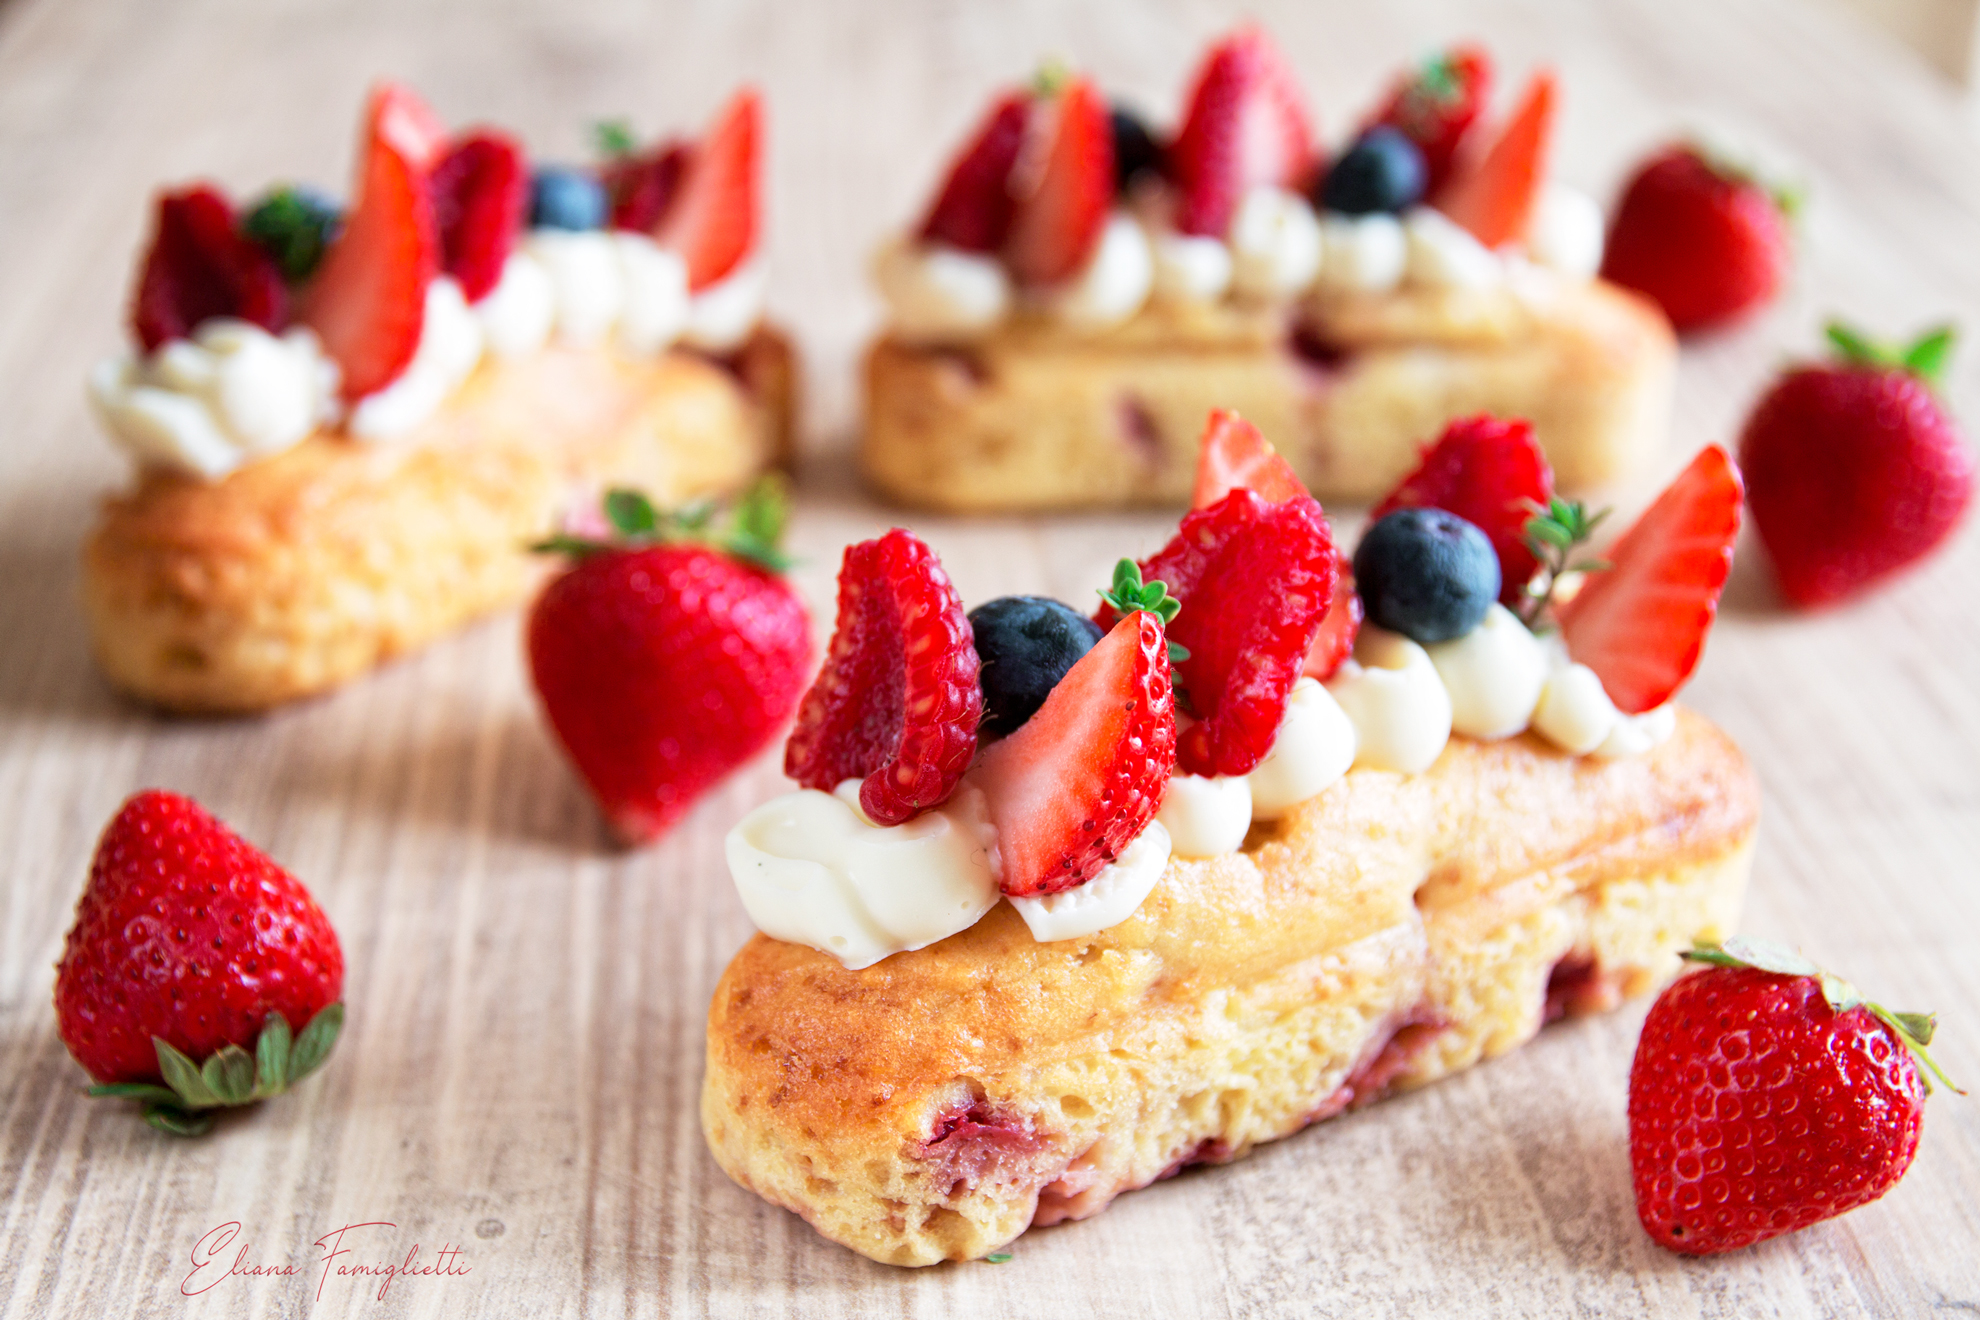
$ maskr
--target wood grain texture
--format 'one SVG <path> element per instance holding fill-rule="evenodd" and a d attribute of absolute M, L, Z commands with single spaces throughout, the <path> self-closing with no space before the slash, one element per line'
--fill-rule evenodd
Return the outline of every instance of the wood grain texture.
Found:
<path fill-rule="evenodd" d="M 1688 1262 L 1655 1249 L 1635 1225 L 1625 1149 L 1624 1083 L 1642 1006 L 1567 1027 L 1459 1078 L 1124 1199 L 1099 1219 L 1022 1238 L 1012 1262 L 898 1272 L 856 1258 L 726 1182 L 704 1150 L 696 1119 L 704 1010 L 721 967 L 749 930 L 720 862 L 722 828 L 782 784 L 772 756 L 716 793 L 662 846 L 615 852 L 531 708 L 513 617 L 493 621 L 329 698 L 251 722 L 165 721 L 115 700 L 91 670 L 77 600 L 76 552 L 97 499 L 122 473 L 82 406 L 83 372 L 118 341 L 121 298 L 154 183 L 207 175 L 241 191 L 282 176 L 341 184 L 364 84 L 381 72 L 411 78 L 450 119 L 513 125 L 542 156 L 577 156 L 590 119 L 629 112 L 643 132 L 698 122 L 739 78 L 761 79 L 773 110 L 773 305 L 807 351 L 810 453 L 795 531 L 802 589 L 826 611 L 839 547 L 894 520 L 858 494 L 841 456 L 855 417 L 851 362 L 878 315 L 864 282 L 865 253 L 914 209 L 988 89 L 1060 49 L 1157 114 L 1169 114 L 1196 49 L 1234 13 L 1200 1 L 638 5 L 10 0 L 0 28 L 0 868 L 0 1313 L 9 1316 L 1035 1315 L 1040 1316 L 1907 1315 L 1980 1310 L 1980 1102 L 1935 1097 L 1916 1169 L 1884 1202 L 1733 1258 Z M 1980 327 L 1980 154 L 1948 94 L 1888 42 L 1796 0 L 1415 0 L 1383 5 L 1249 3 L 1275 29 L 1336 136 L 1397 63 L 1440 39 L 1486 36 L 1511 70 L 1557 60 L 1568 92 L 1559 173 L 1606 196 L 1635 154 L 1697 115 L 1745 126 L 1806 164 L 1816 196 L 1795 290 L 1756 324 L 1686 350 L 1672 456 L 1731 433 L 1768 372 L 1836 308 L 1892 334 L 1948 315 Z M 1942 1061 L 1959 1078 L 1980 1074 L 1980 537 L 1971 529 L 1931 568 L 1856 609 L 1808 620 L 1780 615 L 1749 552 L 1690 700 L 1743 742 L 1767 799 L 1747 929 L 1797 942 L 1895 1004 L 1943 1011 Z M 338 925 L 349 961 L 347 1036 L 319 1078 L 194 1144 L 161 1139 L 116 1105 L 89 1101 L 52 1028 L 51 973 L 96 833 L 128 792 L 154 784 L 193 794 L 305 879 Z M 1019 589 L 1082 597 L 1117 555 L 1156 544 L 1164 519 L 1123 515 L 1070 522 L 915 519 L 972 601 Z M 364 1220 L 341 1264 L 460 1246 L 457 1277 L 318 1281 L 318 1237 Z M 196 1240 L 231 1220 L 259 1265 L 296 1265 L 302 1278 L 233 1278 L 192 1299 L 179 1293 Z M 1980 419 L 1980 353 L 1954 369 L 1954 405 Z"/>

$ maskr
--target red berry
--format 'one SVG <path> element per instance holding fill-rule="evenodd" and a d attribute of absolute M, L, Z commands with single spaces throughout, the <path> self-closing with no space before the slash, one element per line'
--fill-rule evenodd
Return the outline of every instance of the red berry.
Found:
<path fill-rule="evenodd" d="M 664 216 L 677 192 L 693 148 L 682 141 L 665 142 L 648 153 L 623 156 L 610 163 L 603 172 L 602 181 L 610 200 L 612 228 L 649 234 Z"/>
<path fill-rule="evenodd" d="M 1693 330 L 1734 318 L 1771 300 L 1783 285 L 1791 268 L 1792 248 L 1788 222 L 1777 200 L 1750 178 L 1712 163 L 1691 146 L 1679 144 L 1664 149 L 1644 164 L 1626 186 L 1608 235 L 1601 275 L 1612 282 L 1638 291 L 1657 301 L 1678 331 Z"/>
<path fill-rule="evenodd" d="M 812 651 L 807 610 L 793 588 L 776 574 L 705 545 L 668 544 L 590 554 L 548 585 L 531 610 L 527 638 L 532 677 L 550 723 L 615 830 L 628 841 L 648 841 L 671 827 L 696 799 L 770 743 L 794 710 L 810 669 Z"/>
<path fill-rule="evenodd" d="M 763 149 L 763 112 L 760 94 L 753 88 L 743 88 L 723 107 L 710 129 L 688 156 L 675 193 L 653 232 L 657 243 L 681 256 L 687 266 L 690 291 L 700 291 L 732 273 L 757 246 L 761 215 L 761 160 Z"/>
<path fill-rule="evenodd" d="M 1525 238 L 1548 175 L 1557 97 L 1556 81 L 1551 69 L 1535 73 L 1517 109 L 1492 145 L 1476 159 L 1460 162 L 1446 185 L 1435 197 L 1435 206 L 1488 247 L 1496 248 Z"/>
<path fill-rule="evenodd" d="M 1501 569 L 1501 601 L 1509 605 L 1518 600 L 1540 564 L 1525 541 L 1525 525 L 1534 514 L 1531 505 L 1547 507 L 1554 491 L 1551 470 L 1533 437 L 1531 424 L 1523 419 L 1500 419 L 1484 415 L 1452 421 L 1436 444 L 1426 452 L 1418 468 L 1370 513 L 1371 524 L 1399 508 L 1433 507 L 1455 514 L 1478 526 L 1493 544 Z"/>
<path fill-rule="evenodd" d="M 1381 109 L 1368 121 L 1368 126 L 1383 124 L 1399 129 L 1420 148 L 1426 168 L 1428 193 L 1435 193 L 1449 177 L 1466 133 L 1479 117 L 1490 95 L 1493 67 L 1488 53 L 1476 44 L 1455 47 L 1399 78 Z"/>
<path fill-rule="evenodd" d="M 1004 893 L 1019 897 L 1052 894 L 1084 883 L 1121 855 L 1155 817 L 1176 758 L 1176 723 L 1164 629 L 1156 615 L 1138 610 L 1120 622 L 1063 676 L 1037 712 L 1016 732 L 991 746 L 974 781 L 983 788 L 998 837 Z"/>
<path fill-rule="evenodd" d="M 1810 608 L 1834 603 L 1860 593 L 1928 554 L 1950 536 L 1973 500 L 1975 459 L 1928 383 L 1902 369 L 1861 365 L 1803 367 L 1787 374 L 1763 397 L 1746 424 L 1739 446 L 1755 527 L 1771 558 L 1783 593 L 1794 606 Z"/>
<path fill-rule="evenodd" d="M 861 778 L 860 803 L 870 819 L 882 824 L 896 824 L 947 800 L 974 757 L 982 708 L 978 658 L 962 601 L 934 553 L 912 533 L 896 528 L 880 538 L 847 547 L 840 573 L 837 622 L 824 667 L 804 700 L 786 751 L 786 774 L 804 786 L 829 791 L 848 778 Z"/>
<path fill-rule="evenodd" d="M 1214 504 L 1239 486 L 1256 492 L 1269 503 L 1309 494 L 1290 466 L 1252 424 L 1228 409 L 1212 411 L 1200 442 L 1199 458 L 1191 500 L 1191 508 L 1202 509 Z"/>
<path fill-rule="evenodd" d="M 280 1012 L 296 1032 L 341 995 L 342 951 L 327 918 L 298 880 L 189 799 L 153 789 L 131 798 L 107 827 L 96 849 L 88 881 L 60 959 L 54 997 L 59 1033 L 73 1056 L 99 1084 L 159 1081 L 154 1035 L 199 1063 L 230 1043 L 252 1052 L 269 1014 Z"/>
<path fill-rule="evenodd" d="M 1026 134 L 1030 105 L 1028 96 L 1013 91 L 999 98 L 951 167 L 942 188 L 920 232 L 922 239 L 973 252 L 994 254 L 1003 246 L 1011 225 L 1014 203 L 1009 184 Z"/>
<path fill-rule="evenodd" d="M 1337 550 L 1337 572 L 1332 602 L 1308 650 L 1302 669 L 1303 674 L 1324 682 L 1334 675 L 1353 650 L 1364 615 L 1364 607 L 1347 564 L 1338 562 Z"/>
<path fill-rule="evenodd" d="M 1630 1073 L 1629 1116 L 1631 1162 L 1639 1216 L 1650 1237 L 1671 1250 L 1698 1255 L 1734 1250 L 1830 1218 L 1882 1196 L 1900 1179 L 1916 1155 L 1925 1091 L 1909 1049 L 1893 1030 L 1862 1004 L 1837 1013 L 1814 976 L 1781 975 L 1749 966 L 1713 966 L 1680 978 L 1661 995 L 1646 1018 Z"/>
<path fill-rule="evenodd" d="M 1051 99 L 1033 105 L 1029 132 L 1040 135 L 1035 171 L 1021 171 L 1012 182 L 1014 208 L 1004 246 L 1005 259 L 1015 277 L 1025 284 L 1046 285 L 1063 281 L 1078 273 L 1091 255 L 1106 224 L 1114 196 L 1114 167 L 1111 111 L 1091 81 L 1074 76 L 1063 83 Z"/>
<path fill-rule="evenodd" d="M 428 111 L 405 89 L 386 86 L 373 95 L 356 202 L 302 298 L 298 319 L 311 327 L 341 371 L 341 392 L 346 400 L 356 400 L 385 387 L 401 374 L 414 355 L 423 325 L 426 291 L 439 266 L 439 239 L 426 174 L 431 160 L 408 151 L 429 149 Z"/>
<path fill-rule="evenodd" d="M 1742 493 L 1740 475 L 1723 447 L 1707 446 L 1605 554 L 1612 567 L 1591 573 L 1580 591 L 1557 611 L 1562 633 L 1572 657 L 1595 671 L 1612 701 L 1623 713 L 1641 713 L 1665 703 L 1696 669 L 1730 568 L 1740 520 Z"/>
<path fill-rule="evenodd" d="M 213 317 L 233 317 L 278 331 L 287 319 L 288 296 L 278 268 L 265 251 L 240 231 L 232 207 L 217 190 L 203 185 L 158 196 L 153 236 L 144 260 L 131 312 L 133 330 L 144 351 L 150 353 L 172 339 L 187 337 L 202 322 Z"/>
<path fill-rule="evenodd" d="M 1296 190 L 1303 187 L 1314 164 L 1313 136 L 1296 77 L 1262 29 L 1248 24 L 1211 48 L 1196 74 L 1182 125 L 1168 157 L 1181 194 L 1176 224 L 1182 233 L 1224 238 L 1244 192 L 1255 186 L 1267 185 Z"/>
<path fill-rule="evenodd" d="M 433 169 L 429 181 L 441 254 L 441 269 L 458 281 L 468 302 L 478 301 L 495 287 L 523 225 L 530 185 L 522 151 L 508 136 L 489 130 L 459 139 Z"/>

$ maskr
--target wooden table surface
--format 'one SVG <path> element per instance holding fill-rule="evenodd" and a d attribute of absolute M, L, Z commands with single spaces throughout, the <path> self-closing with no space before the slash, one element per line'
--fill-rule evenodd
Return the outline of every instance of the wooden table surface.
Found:
<path fill-rule="evenodd" d="M 1197 50 L 1233 16 L 1212 3 L 674 4 L 361 4 L 12 0 L 0 13 L 0 1126 L 0 1311 L 9 1316 L 464 1315 L 1901 1315 L 1980 1310 L 1980 1100 L 1934 1097 L 1915 1170 L 1889 1197 L 1842 1220 L 1717 1261 L 1681 1260 L 1652 1246 L 1635 1222 L 1625 1149 L 1625 1077 L 1644 1005 L 1564 1027 L 1466 1075 L 1123 1199 L 1099 1219 L 1021 1238 L 1012 1261 L 901 1271 L 865 1262 L 727 1182 L 704 1149 L 696 1116 L 705 1005 L 722 965 L 750 930 L 720 860 L 724 826 L 783 785 L 773 754 L 714 794 L 660 847 L 615 851 L 539 723 L 521 670 L 515 617 L 499 617 L 334 696 L 257 720 L 165 720 L 115 698 L 92 671 L 77 601 L 77 548 L 97 499 L 124 471 L 83 408 L 83 372 L 118 343 L 127 279 L 155 183 L 206 175 L 239 190 L 295 175 L 342 188 L 363 87 L 379 73 L 410 78 L 449 119 L 513 125 L 540 155 L 578 156 L 590 120 L 627 113 L 644 132 L 699 122 L 737 80 L 760 79 L 772 104 L 774 310 L 797 330 L 809 366 L 808 448 L 795 533 L 802 588 L 827 617 L 838 548 L 895 518 L 863 497 L 841 456 L 857 414 L 850 368 L 879 310 L 863 281 L 866 252 L 915 208 L 990 88 L 1060 50 L 1166 118 Z M 1510 72 L 1557 61 L 1568 96 L 1558 172 L 1607 198 L 1636 154 L 1686 123 L 1727 123 L 1799 161 L 1814 188 L 1796 288 L 1756 324 L 1685 350 L 1669 469 L 1703 441 L 1729 439 L 1768 373 L 1839 309 L 1888 334 L 1951 316 L 1980 331 L 1980 152 L 1923 66 L 1807 0 L 1317 4 L 1251 3 L 1269 21 L 1336 137 L 1398 63 L 1447 38 L 1485 36 Z M 1942 1063 L 1971 1084 L 1980 1072 L 1980 537 L 1969 530 L 1933 567 L 1857 608 L 1810 620 L 1780 614 L 1749 552 L 1688 700 L 1730 729 L 1759 766 L 1767 808 L 1745 929 L 1798 943 L 1895 1004 L 1943 1012 Z M 53 1029 L 51 972 L 97 833 L 127 793 L 154 784 L 192 794 L 306 880 L 342 934 L 351 1022 L 329 1068 L 299 1091 L 187 1143 L 158 1136 L 120 1105 L 89 1100 Z M 1169 518 L 1141 515 L 1063 521 L 914 519 L 972 602 L 1019 589 L 1081 597 L 1119 554 L 1155 546 Z M 192 1299 L 180 1295 L 196 1240 L 230 1221 L 260 1266 L 295 1265 L 301 1278 L 235 1277 Z M 345 1262 L 405 1256 L 466 1271 L 375 1287 L 318 1273 L 320 1236 L 366 1221 Z M 1953 370 L 1954 405 L 1980 419 L 1980 351 Z"/>

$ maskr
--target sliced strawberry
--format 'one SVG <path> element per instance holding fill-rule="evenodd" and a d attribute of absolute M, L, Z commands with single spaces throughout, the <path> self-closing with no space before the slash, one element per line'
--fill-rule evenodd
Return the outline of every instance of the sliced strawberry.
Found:
<path fill-rule="evenodd" d="M 1010 92 L 998 99 L 962 152 L 956 158 L 920 232 L 922 239 L 973 252 L 995 253 L 1002 247 L 1011 226 L 1014 204 L 1010 187 L 1011 177 L 1026 136 L 1030 99 L 1021 92 Z"/>
<path fill-rule="evenodd" d="M 1435 206 L 1488 247 L 1497 248 L 1526 236 L 1548 172 L 1557 97 L 1556 79 L 1551 69 L 1535 73 L 1516 112 L 1484 155 L 1461 165 L 1435 200 Z"/>
<path fill-rule="evenodd" d="M 1138 610 L 1119 623 L 1065 674 L 1036 713 L 1012 735 L 991 746 L 975 778 L 985 793 L 1001 853 L 1004 893 L 1019 897 L 1056 893 L 1084 883 L 1117 858 L 1155 816 L 1177 755 L 1174 699 L 1163 627 L 1155 614 Z"/>
<path fill-rule="evenodd" d="M 1061 85 L 1050 102 L 1034 105 L 1031 117 L 1038 140 L 1024 151 L 1027 162 L 1035 159 L 1036 169 L 1029 172 L 1021 165 L 1013 184 L 1014 208 L 1004 249 L 1005 259 L 1019 282 L 1034 285 L 1053 284 L 1070 278 L 1085 265 L 1105 226 L 1115 193 L 1111 109 L 1091 82 L 1083 77 L 1071 77 Z"/>
<path fill-rule="evenodd" d="M 529 181 L 522 150 L 508 135 L 486 130 L 459 139 L 433 169 L 429 181 L 442 256 L 442 269 L 458 281 L 468 302 L 476 302 L 494 288 L 521 229 L 528 200 Z"/>
<path fill-rule="evenodd" d="M 374 87 L 367 118 L 368 139 L 387 142 L 422 173 L 430 172 L 439 162 L 449 147 L 449 135 L 443 122 L 418 94 L 402 84 L 387 82 Z"/>
<path fill-rule="evenodd" d="M 1347 565 L 1340 562 L 1337 554 L 1337 572 L 1332 602 L 1306 655 L 1302 673 L 1323 682 L 1332 677 L 1352 651 L 1364 616 L 1364 608 Z"/>
<path fill-rule="evenodd" d="M 1200 443 L 1199 458 L 1191 500 L 1192 508 L 1203 509 L 1223 499 L 1231 490 L 1241 487 L 1254 491 L 1271 504 L 1309 493 L 1290 467 L 1254 425 L 1233 411 L 1220 409 L 1211 413 Z"/>
<path fill-rule="evenodd" d="M 131 311 L 133 332 L 147 354 L 171 339 L 187 337 L 201 322 L 214 317 L 236 317 L 275 331 L 284 326 L 289 298 L 278 267 L 260 246 L 240 232 L 233 209 L 221 193 L 209 186 L 197 185 L 179 192 L 159 194 L 152 240 L 143 263 Z"/>
<path fill-rule="evenodd" d="M 701 141 L 689 152 L 676 193 L 653 231 L 656 242 L 680 255 L 687 266 L 690 291 L 699 291 L 719 281 L 736 269 L 756 246 L 760 228 L 763 113 L 760 94 L 753 88 L 744 88 L 731 98 Z"/>
<path fill-rule="evenodd" d="M 1476 525 L 1492 543 L 1501 567 L 1501 601 L 1509 605 L 1520 598 L 1539 565 L 1525 539 L 1525 527 L 1533 513 L 1532 504 L 1546 508 L 1553 494 L 1552 472 L 1534 438 L 1529 421 L 1481 415 L 1452 421 L 1415 470 L 1370 513 L 1370 524 L 1401 508 L 1435 507 L 1457 515 Z"/>
<path fill-rule="evenodd" d="M 1488 52 L 1478 45 L 1459 45 L 1400 77 L 1381 109 L 1366 124 L 1394 126 L 1416 143 L 1422 154 L 1427 174 L 1427 192 L 1434 193 L 1450 176 L 1467 131 L 1476 122 L 1490 95 L 1493 66 Z"/>
<path fill-rule="evenodd" d="M 1313 136 L 1296 77 L 1261 28 L 1248 24 L 1211 48 L 1197 72 L 1180 132 L 1170 150 L 1171 166 L 1182 195 L 1176 224 L 1182 233 L 1224 238 L 1243 193 L 1254 186 L 1269 185 L 1297 190 L 1304 185 L 1313 165 Z"/>
<path fill-rule="evenodd" d="M 882 824 L 896 824 L 948 799 L 974 756 L 982 707 L 978 657 L 962 602 L 934 553 L 910 532 L 896 528 L 880 538 L 847 547 L 839 577 L 838 616 L 826 663 L 803 701 L 786 749 L 785 773 L 804 786 L 829 791 L 848 778 L 863 778 L 859 801 L 870 818 Z"/>
<path fill-rule="evenodd" d="M 604 170 L 602 179 L 611 205 L 611 225 L 615 229 L 649 234 L 666 212 L 677 192 L 692 152 L 691 145 L 680 141 L 669 141 L 644 154 L 627 155 L 614 160 Z"/>
<path fill-rule="evenodd" d="M 1613 567 L 1591 574 L 1580 592 L 1557 611 L 1570 656 L 1594 670 L 1617 709 L 1633 715 L 1663 705 L 1696 669 L 1730 567 L 1740 521 L 1743 494 L 1740 474 L 1723 447 L 1707 446 L 1606 553 Z"/>
<path fill-rule="evenodd" d="M 312 328 L 341 370 L 341 390 L 345 400 L 355 400 L 379 390 L 399 376 L 414 356 L 423 324 L 426 289 L 438 269 L 439 241 L 425 167 L 399 144 L 413 141 L 417 118 L 405 90 L 388 86 L 374 95 L 355 204 L 302 297 L 298 319 Z"/>

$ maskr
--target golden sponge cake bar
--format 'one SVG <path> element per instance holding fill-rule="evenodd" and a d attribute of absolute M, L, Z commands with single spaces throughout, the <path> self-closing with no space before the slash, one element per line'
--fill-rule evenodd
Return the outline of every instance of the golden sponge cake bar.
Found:
<path fill-rule="evenodd" d="M 1703 717 L 1680 711 L 1675 735 L 1642 757 L 1612 761 L 1566 756 L 1529 735 L 1491 744 L 1455 737 L 1432 769 L 1417 776 L 1359 769 L 1275 823 L 1255 823 L 1241 852 L 1210 860 L 1176 860 L 1133 918 L 1094 937 L 1038 945 L 1008 904 L 957 936 L 854 973 L 815 950 L 757 935 L 729 965 L 711 1004 L 702 1118 L 711 1152 L 736 1182 L 802 1216 L 827 1237 L 879 1261 L 906 1266 L 985 1256 L 1033 1225 L 1080 1218 L 1191 1163 L 1219 1162 L 1398 1088 L 1417 1086 L 1524 1042 L 1553 1014 L 1603 1009 L 1674 974 L 1679 949 L 1733 930 L 1751 859 L 1758 786 L 1737 747 Z"/>
<path fill-rule="evenodd" d="M 551 348 L 519 361 L 486 360 L 443 407 L 406 437 L 373 446 L 321 431 L 295 447 L 214 481 L 146 471 L 130 492 L 109 499 L 84 551 L 83 592 L 97 656 L 112 685 L 158 706 L 186 712 L 247 712 L 323 691 L 527 594 L 546 566 L 527 552 L 580 492 L 616 484 L 638 487 L 664 503 L 737 489 L 770 464 L 789 457 L 796 373 L 787 341 L 766 328 L 724 365 L 683 351 L 640 361 L 605 350 Z"/>
<path fill-rule="evenodd" d="M 1563 489 L 1604 486 L 1643 464 L 1665 441 L 1675 363 L 1675 339 L 1663 315 L 1638 296 L 1601 281 L 1564 280 L 1531 269 L 1491 288 L 1413 287 L 1378 294 L 1320 290 L 1294 309 L 1149 306 L 1123 326 L 1080 332 L 1043 315 L 1016 316 L 979 340 L 935 345 L 884 336 L 868 352 L 862 467 L 878 492 L 903 504 L 963 513 L 1186 503 L 1192 483 L 1203 416 L 1217 408 L 1234 408 L 1271 437 L 1316 497 L 1372 502 L 1406 475 L 1448 420 L 1482 412 L 1529 418 Z"/>

